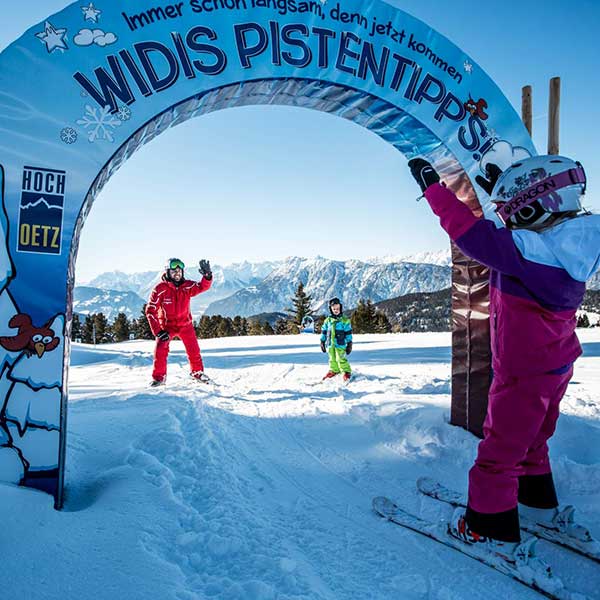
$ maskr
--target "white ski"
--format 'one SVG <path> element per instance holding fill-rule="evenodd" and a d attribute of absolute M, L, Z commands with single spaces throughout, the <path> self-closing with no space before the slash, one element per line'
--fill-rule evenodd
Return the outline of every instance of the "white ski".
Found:
<path fill-rule="evenodd" d="M 600 562 L 600 544 L 592 538 L 590 532 L 581 528 L 582 534 L 579 538 L 567 535 L 556 528 L 546 527 L 528 519 L 521 518 L 521 528 L 526 532 L 566 548 L 597 562 Z M 456 507 L 466 507 L 466 500 L 463 495 L 428 477 L 422 477 L 417 480 L 417 490 L 425 495 Z M 572 518 L 572 507 L 568 507 L 564 510 L 565 518 Z"/>
<path fill-rule="evenodd" d="M 585 600 L 587 596 L 572 592 L 564 586 L 559 578 L 553 576 L 549 568 L 545 570 L 538 570 L 528 565 L 532 561 L 538 561 L 533 556 L 533 551 L 537 538 L 531 538 L 522 543 L 519 548 L 521 552 L 516 551 L 517 559 L 515 563 L 510 562 L 489 552 L 482 552 L 474 545 L 468 544 L 459 540 L 448 533 L 448 523 L 444 521 L 436 523 L 422 519 L 403 510 L 386 497 L 375 497 L 372 502 L 373 511 L 394 524 L 404 527 L 456 550 L 474 559 L 540 593 L 549 598 L 557 600 Z"/>

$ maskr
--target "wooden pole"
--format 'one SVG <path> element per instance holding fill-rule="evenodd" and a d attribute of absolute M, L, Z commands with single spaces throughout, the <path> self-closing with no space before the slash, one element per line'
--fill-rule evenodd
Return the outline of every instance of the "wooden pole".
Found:
<path fill-rule="evenodd" d="M 548 127 L 548 154 L 553 155 L 559 154 L 559 132 L 560 86 L 560 77 L 555 77 L 550 80 L 549 89 L 549 104 Z"/>
<path fill-rule="evenodd" d="M 521 112 L 522 120 L 531 137 L 532 133 L 532 87 L 529 85 L 522 87 L 522 103 Z"/>

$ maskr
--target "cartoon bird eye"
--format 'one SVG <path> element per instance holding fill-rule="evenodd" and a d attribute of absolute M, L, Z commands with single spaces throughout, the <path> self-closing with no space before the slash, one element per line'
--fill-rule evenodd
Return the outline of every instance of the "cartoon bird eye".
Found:
<path fill-rule="evenodd" d="M 44 344 L 49 344 L 52 340 L 53 338 L 49 336 L 45 336 L 42 341 L 43 341 Z"/>
<path fill-rule="evenodd" d="M 42 341 L 42 335 L 38 334 L 37 334 L 32 337 L 32 341 L 35 343 Z"/>

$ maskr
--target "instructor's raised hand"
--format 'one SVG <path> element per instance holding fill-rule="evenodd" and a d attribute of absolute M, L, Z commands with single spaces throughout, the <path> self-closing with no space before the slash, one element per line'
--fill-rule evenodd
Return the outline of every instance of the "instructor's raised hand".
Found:
<path fill-rule="evenodd" d="M 212 279 L 212 272 L 209 261 L 205 259 L 203 259 L 199 261 L 199 270 L 202 275 L 207 279 Z"/>

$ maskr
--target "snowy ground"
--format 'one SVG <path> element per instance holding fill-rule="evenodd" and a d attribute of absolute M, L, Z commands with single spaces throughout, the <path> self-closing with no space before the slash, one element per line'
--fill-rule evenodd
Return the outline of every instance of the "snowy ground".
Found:
<path fill-rule="evenodd" d="M 357 337 L 352 360 L 358 378 L 345 389 L 336 382 L 316 383 L 327 369 L 315 335 L 208 340 L 202 343 L 207 370 L 219 384 L 212 389 L 189 381 L 182 347 L 174 343 L 167 387 L 149 390 L 152 343 L 136 342 L 94 348 L 74 346 L 71 368 L 66 510 L 54 512 L 51 498 L 38 492 L 0 485 L 0 556 L 0 599 L 33 600 L 150 600 L 343 600 L 507 598 L 539 599 L 539 595 L 474 561 L 376 517 L 369 508 L 372 496 L 384 494 L 426 517 L 440 516 L 440 507 L 416 495 L 415 478 L 426 474 L 463 490 L 478 440 L 459 428 L 448 425 L 450 382 L 450 334 L 403 334 Z M 578 505 L 579 516 L 600 539 L 600 329 L 580 331 L 585 350 L 563 404 L 563 413 L 551 448 L 561 500 Z M 593 598 L 600 598 L 600 567 L 541 542 L 539 552 L 552 562 L 566 583 Z"/>

